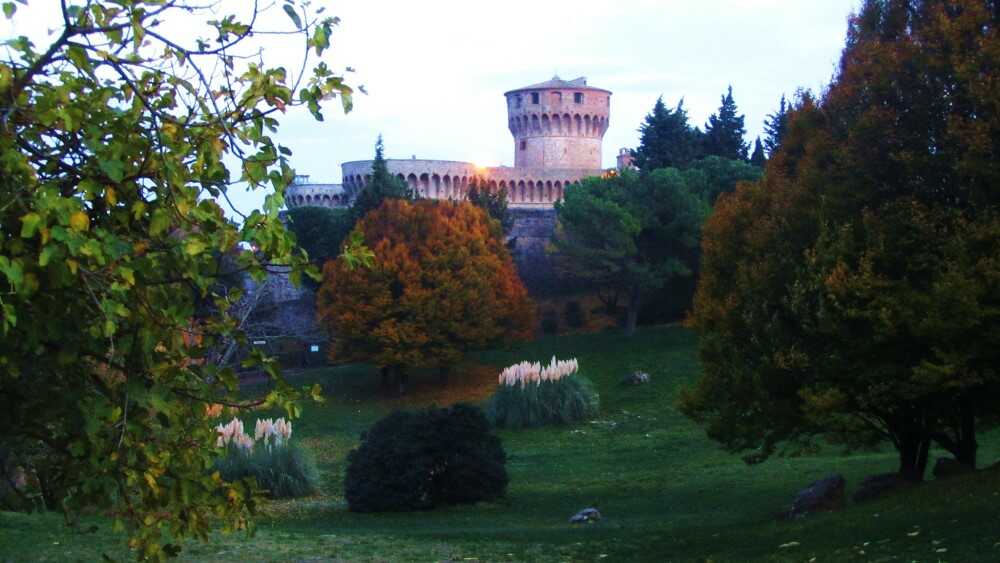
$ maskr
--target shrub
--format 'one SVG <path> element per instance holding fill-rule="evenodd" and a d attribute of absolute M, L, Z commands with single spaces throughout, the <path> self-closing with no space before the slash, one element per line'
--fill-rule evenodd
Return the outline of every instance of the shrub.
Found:
<path fill-rule="evenodd" d="M 480 409 L 469 405 L 458 404 L 448 408 L 416 411 L 396 411 L 376 423 L 363 438 L 360 446 L 349 453 L 344 493 L 351 511 L 362 512 L 422 510 L 445 504 L 471 503 L 503 497 L 509 479 L 505 467 L 506 456 L 499 439 L 492 434 L 488 422 Z"/>
<path fill-rule="evenodd" d="M 564 317 L 567 325 L 573 328 L 579 329 L 586 324 L 586 312 L 581 305 L 579 301 L 575 300 L 571 300 L 566 303 L 564 310 Z"/>
<path fill-rule="evenodd" d="M 291 424 L 280 418 L 276 421 L 269 419 L 257 420 L 255 439 L 244 433 L 242 422 L 234 418 L 229 424 L 216 427 L 220 434 L 218 445 L 227 449 L 225 455 L 217 461 L 215 467 L 226 482 L 249 478 L 253 479 L 266 494 L 273 498 L 293 498 L 307 496 L 316 492 L 318 488 L 318 474 L 314 461 L 307 451 L 290 442 Z"/>
<path fill-rule="evenodd" d="M 578 374 L 578 364 L 576 360 L 560 361 L 553 357 L 551 363 L 544 367 L 540 364 L 524 362 L 507 368 L 501 372 L 497 390 L 489 402 L 487 416 L 496 427 L 513 428 L 535 427 L 550 424 L 566 424 L 590 418 L 598 412 L 599 398 L 589 381 Z"/>
<path fill-rule="evenodd" d="M 557 312 L 553 310 L 547 310 L 542 313 L 541 322 L 541 328 L 544 334 L 554 334 L 558 332 L 558 327 L 559 325 Z"/>

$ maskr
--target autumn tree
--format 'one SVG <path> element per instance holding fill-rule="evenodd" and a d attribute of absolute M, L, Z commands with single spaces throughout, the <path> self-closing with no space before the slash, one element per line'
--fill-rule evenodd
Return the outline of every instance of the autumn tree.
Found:
<path fill-rule="evenodd" d="M 466 352 L 529 337 L 534 329 L 533 307 L 503 241 L 499 223 L 490 219 L 482 209 L 467 203 L 389 199 L 359 222 L 354 231 L 376 255 L 370 268 L 352 268 L 343 260 L 330 261 L 323 270 L 323 283 L 317 296 L 319 317 L 333 336 L 331 357 L 336 360 L 365 361 L 385 369 L 405 386 L 407 368 L 432 367 L 447 368 L 458 362 Z"/>
<path fill-rule="evenodd" d="M 9 39 L 0 69 L 0 408 L 0 437 L 36 479 L 47 507 L 73 515 L 84 509 L 112 515 L 114 529 L 124 529 L 137 558 L 158 560 L 180 551 L 174 542 L 189 537 L 206 538 L 211 528 L 244 529 L 252 525 L 253 492 L 242 483 L 224 483 L 211 470 L 219 449 L 205 407 L 211 403 L 283 407 L 294 416 L 297 393 L 279 377 L 272 362 L 258 355 L 250 360 L 276 377 L 273 391 L 256 401 L 238 396 L 236 375 L 209 358 L 239 331 L 232 305 L 241 299 L 238 290 L 216 290 L 226 256 L 232 256 L 237 269 L 261 279 L 273 263 L 301 273 L 306 266 L 278 217 L 285 188 L 294 177 L 287 149 L 273 141 L 280 114 L 302 104 L 319 119 L 322 100 L 338 95 L 349 109 L 351 89 L 325 65 L 297 64 L 295 72 L 263 64 L 255 22 L 268 19 L 267 31 L 286 33 L 318 56 L 327 49 L 335 21 L 289 0 L 267 12 L 250 2 L 234 15 L 219 13 L 217 5 L 184 1 L 89 1 L 42 7 L 57 16 L 51 42 L 39 48 L 23 36 Z M 224 201 L 237 183 L 240 189 L 267 190 L 263 208 L 230 220 L 223 212 Z M 36 7 L 4 2 L 4 13 L 15 21 Z"/>
<path fill-rule="evenodd" d="M 566 257 L 573 276 L 592 287 L 625 295 L 627 300 L 625 329 L 628 334 L 634 334 L 644 297 L 674 279 L 691 275 L 696 264 L 701 225 L 708 211 L 708 204 L 703 196 L 693 189 L 686 172 L 673 169 L 660 169 L 643 176 L 628 170 L 608 178 L 587 178 L 566 190 L 564 199 L 556 204 L 559 218 L 553 246 Z"/>
<path fill-rule="evenodd" d="M 769 160 L 764 178 L 722 198 L 704 229 L 702 272 L 692 320 L 701 333 L 702 378 L 683 395 L 683 411 L 704 424 L 711 438 L 757 462 L 776 452 L 807 447 L 822 437 L 857 447 L 888 441 L 898 450 L 900 477 L 921 481 L 933 442 L 970 467 L 976 467 L 976 432 L 1000 415 L 998 362 L 1000 285 L 996 278 L 1000 251 L 998 172 L 993 157 L 1000 149 L 1000 113 L 984 109 L 1000 107 L 1000 89 L 990 77 L 996 75 L 1000 42 L 996 5 L 983 1 L 868 1 L 851 21 L 837 77 L 820 100 L 801 95 L 789 113 L 780 148 Z"/>

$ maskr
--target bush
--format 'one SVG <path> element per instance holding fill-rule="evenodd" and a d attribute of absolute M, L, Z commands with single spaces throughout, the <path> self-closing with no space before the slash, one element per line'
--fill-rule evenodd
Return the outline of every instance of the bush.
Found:
<path fill-rule="evenodd" d="M 566 424 L 590 418 L 598 412 L 599 398 L 589 381 L 577 373 L 578 367 L 576 360 L 560 361 L 553 358 L 549 366 L 543 367 L 539 364 L 522 363 L 505 369 L 501 374 L 498 388 L 488 404 L 487 417 L 496 427 L 511 428 L 521 428 L 536 427 L 548 424 Z"/>
<path fill-rule="evenodd" d="M 564 310 L 564 317 L 567 325 L 573 328 L 579 329 L 586 324 L 586 313 L 578 300 L 571 300 L 566 303 Z"/>
<path fill-rule="evenodd" d="M 280 418 L 276 424 L 269 419 L 257 421 L 256 440 L 243 433 L 242 423 L 236 418 L 227 425 L 216 427 L 220 434 L 219 445 L 226 448 L 226 454 L 214 464 L 224 481 L 230 482 L 250 478 L 255 480 L 260 489 L 272 498 L 295 498 L 314 494 L 318 489 L 318 473 L 312 456 L 305 450 L 290 442 L 291 425 Z"/>
<path fill-rule="evenodd" d="M 559 325 L 557 312 L 553 310 L 547 310 L 542 313 L 541 322 L 541 328 L 544 334 L 554 334 L 558 332 Z"/>
<path fill-rule="evenodd" d="M 509 479 L 505 467 L 506 456 L 499 439 L 492 434 L 488 422 L 480 408 L 459 404 L 448 408 L 416 411 L 396 411 L 375 424 L 363 438 L 360 446 L 349 453 L 344 493 L 351 511 L 362 512 L 425 510 L 439 505 L 469 503 L 503 497 Z"/>

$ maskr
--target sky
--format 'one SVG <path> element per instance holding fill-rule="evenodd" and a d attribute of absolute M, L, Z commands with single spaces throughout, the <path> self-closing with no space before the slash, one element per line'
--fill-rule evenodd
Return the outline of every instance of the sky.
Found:
<path fill-rule="evenodd" d="M 613 167 L 618 148 L 638 145 L 638 127 L 659 96 L 671 107 L 683 97 L 692 125 L 703 126 L 730 84 L 740 112 L 745 115 L 749 142 L 762 133 L 764 119 L 776 110 L 782 93 L 791 96 L 800 88 L 818 91 L 829 83 L 844 44 L 847 19 L 860 0 L 506 0 L 498 3 L 479 0 L 370 0 L 332 1 L 313 0 L 313 6 L 326 6 L 326 13 L 342 19 L 323 58 L 334 70 L 352 67 L 347 81 L 368 91 L 355 95 L 353 111 L 345 115 L 334 102 L 324 112 L 326 120 L 319 123 L 301 108 L 285 113 L 277 140 L 293 150 L 293 167 L 316 182 L 341 182 L 340 162 L 372 158 L 376 136 L 383 134 L 387 158 L 420 158 L 468 161 L 484 166 L 513 165 L 514 144 L 508 129 L 503 92 L 558 76 L 567 80 L 585 75 L 589 85 L 612 91 L 610 126 L 603 140 L 603 165 Z M 51 39 L 47 32 L 59 26 L 58 0 L 36 0 L 30 13 L 0 25 L 0 35 L 29 34 L 39 47 Z M 264 43 L 264 58 L 269 64 L 298 68 L 301 47 Z M 236 191 L 233 200 L 243 213 L 261 204 L 264 194 Z"/>

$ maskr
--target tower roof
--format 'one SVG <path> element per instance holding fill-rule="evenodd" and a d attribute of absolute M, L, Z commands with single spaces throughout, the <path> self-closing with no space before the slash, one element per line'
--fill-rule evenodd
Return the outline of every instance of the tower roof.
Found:
<path fill-rule="evenodd" d="M 563 80 L 556 74 L 552 79 L 542 82 L 518 88 L 505 92 L 505 95 L 515 92 L 530 90 L 555 89 L 595 90 L 608 93 L 612 93 L 604 89 L 588 86 L 586 77 L 579 77 L 572 80 Z"/>

